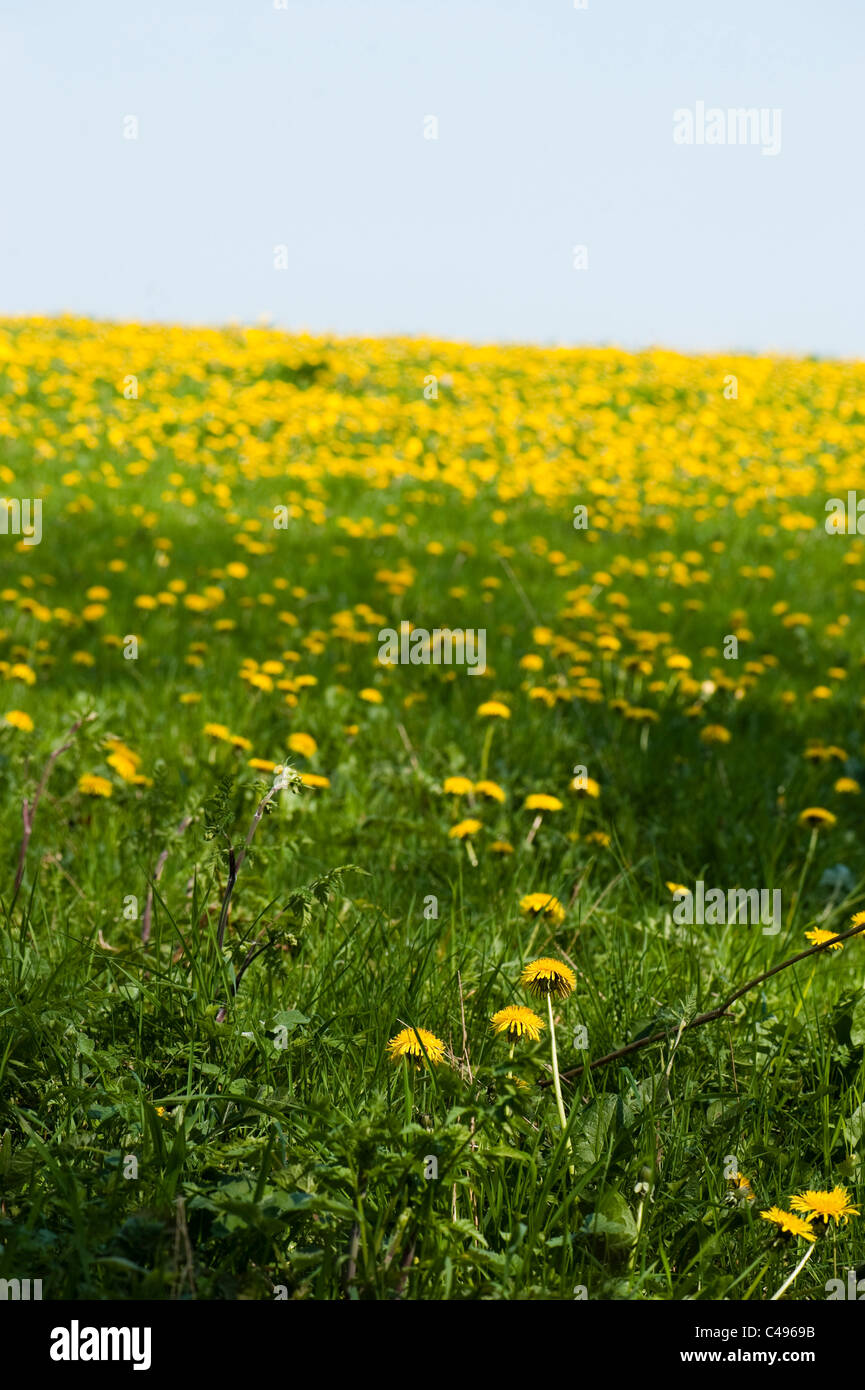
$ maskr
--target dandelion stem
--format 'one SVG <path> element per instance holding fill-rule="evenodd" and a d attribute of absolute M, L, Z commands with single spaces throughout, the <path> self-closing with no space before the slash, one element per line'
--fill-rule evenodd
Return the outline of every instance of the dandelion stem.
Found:
<path fill-rule="evenodd" d="M 564 1107 L 558 1065 L 555 1029 L 552 1005 L 552 995 L 548 992 L 547 997 L 548 1018 L 550 1031 L 551 1053 L 553 1072 L 553 1082 L 559 1116 L 563 1134 L 567 1137 L 568 1154 L 572 1156 L 573 1152 L 570 1139 L 567 1135 L 567 1119 Z"/>
<path fill-rule="evenodd" d="M 540 813 L 535 817 L 525 842 L 528 848 L 533 842 L 538 830 L 541 826 L 543 821 L 543 815 Z"/>
<path fill-rule="evenodd" d="M 633 1272 L 635 1264 L 637 1251 L 643 1220 L 645 1201 L 645 1195 L 641 1195 L 637 1213 L 635 1235 L 628 1263 L 628 1269 L 629 1273 Z"/>
<path fill-rule="evenodd" d="M 412 1095 L 409 1074 L 409 1063 L 408 1056 L 405 1056 L 403 1060 L 404 1104 L 405 1125 L 409 1125 L 411 1121 L 412 1109 Z"/>
<path fill-rule="evenodd" d="M 817 1247 L 816 1244 L 810 1244 L 806 1253 L 794 1270 L 769 1301 L 777 1301 L 781 1296 L 793 1283 Z"/>

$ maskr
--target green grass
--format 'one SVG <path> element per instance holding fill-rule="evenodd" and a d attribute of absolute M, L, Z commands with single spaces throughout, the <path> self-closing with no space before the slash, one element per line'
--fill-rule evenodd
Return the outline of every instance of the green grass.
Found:
<path fill-rule="evenodd" d="M 491 518 L 502 502 L 491 485 L 468 503 L 444 487 L 419 499 L 416 478 L 375 489 L 324 471 L 327 517 L 299 517 L 264 556 L 238 552 L 234 523 L 205 491 L 194 509 L 160 501 L 176 459 L 164 440 L 149 475 L 83 510 L 57 508 L 38 550 L 4 545 L 4 658 L 32 661 L 36 686 L 11 685 L 7 705 L 30 711 L 35 732 L 0 731 L 4 857 L 0 950 L 0 1277 L 43 1278 L 45 1298 L 554 1299 L 768 1299 L 806 1248 L 780 1244 L 758 1213 L 804 1189 L 847 1185 L 853 1200 L 865 1198 L 865 945 L 858 939 L 785 970 L 740 1000 L 727 1018 L 676 1037 L 677 1026 L 808 944 L 802 933 L 816 923 L 842 932 L 865 902 L 861 812 L 831 790 L 836 777 L 863 772 L 859 666 L 864 595 L 851 589 L 843 541 L 817 532 L 764 535 L 765 511 L 698 521 L 683 507 L 672 531 L 646 526 L 585 540 L 571 529 L 570 508 L 528 494 L 508 500 L 505 526 Z M 700 655 L 748 620 L 733 684 L 749 659 L 774 657 L 741 698 L 720 688 L 700 721 L 662 665 L 663 691 L 593 650 L 585 664 L 604 698 L 578 699 L 567 667 L 532 630 L 545 625 L 579 644 L 616 614 L 592 576 L 623 556 L 649 565 L 649 579 L 612 569 L 628 600 L 628 631 L 668 632 L 662 650 L 688 653 L 699 681 L 724 660 Z M 570 1148 L 563 1140 L 550 1087 L 548 1035 L 513 1052 L 489 1027 L 495 1010 L 526 999 L 518 984 L 523 964 L 545 953 L 571 962 L 578 988 L 556 1008 L 560 1066 L 568 1070 L 668 1024 L 670 1037 L 565 1086 Z M 375 668 L 376 640 L 353 643 L 332 635 L 331 615 L 363 601 L 384 622 L 486 628 L 490 677 L 423 667 Z M 675 923 L 667 881 L 782 890 L 782 930 Z M 223 952 L 215 939 L 229 866 L 272 779 L 248 767 L 249 756 L 281 760 L 294 729 L 313 735 L 319 752 L 295 764 L 330 778 L 330 787 L 276 796 L 238 873 Z M 476 706 L 497 693 L 508 698 L 513 718 L 495 725 L 487 773 L 507 790 L 507 804 L 458 809 L 440 790 L 447 775 L 478 777 L 488 727 Z M 825 1283 L 861 1259 L 857 1218 L 827 1232 L 788 1297 L 825 1299 Z M 196 593 L 239 555 L 250 567 L 214 611 L 137 610 L 133 599 L 181 578 Z M 277 659 L 288 648 L 317 679 L 294 707 L 239 680 L 241 661 Z M 110 800 L 83 796 L 76 782 L 87 771 L 104 776 L 106 735 L 135 749 L 151 786 L 115 784 Z M 410 1070 L 388 1059 L 386 1042 L 404 1026 L 428 1027 L 449 1046 L 449 1062 Z M 92 713 L 55 765 L 37 809 L 20 893 L 13 895 L 23 804 L 75 718 Z M 712 582 L 678 589 L 657 555 L 692 549 L 707 556 Z M 25 441 L 6 441 L 19 495 L 38 496 L 46 475 Z M 252 476 L 236 489 L 242 516 L 264 516 L 282 494 L 271 476 Z M 561 926 L 523 916 L 518 901 L 533 890 L 554 894 L 568 910 Z M 526 696 L 520 658 L 543 650 L 545 671 L 527 681 L 568 692 L 551 708 Z M 563 799 L 530 841 L 524 796 L 540 790 Z M 811 843 L 796 817 L 807 805 L 829 806 L 839 823 Z M 474 813 L 484 822 L 475 866 L 448 827 Z M 602 784 L 602 796 L 579 810 L 568 786 L 578 763 Z M 75 610 L 77 622 L 46 624 L 20 603 L 22 594 Z M 91 584 L 112 590 L 106 622 L 79 617 Z M 609 703 L 621 697 L 659 713 L 647 734 Z M 815 766 L 802 757 L 808 738 L 842 747 L 846 759 Z M 253 745 L 241 751 L 202 736 L 205 721 L 220 721 Z M 563 574 L 532 543 L 539 534 L 579 562 Z M 402 595 L 377 575 L 406 561 L 417 577 Z M 830 702 L 807 698 L 836 666 L 849 671 Z M 729 1201 L 731 1164 L 749 1176 L 755 1201 Z M 577 584 L 592 590 L 595 617 L 566 616 Z M 815 614 L 815 627 L 783 627 L 778 602 Z M 730 744 L 707 746 L 698 736 L 706 721 L 730 727 Z M 425 364 L 421 348 L 393 391 L 406 396 Z M 137 662 L 101 638 L 141 634 Z M 370 536 L 347 535 L 340 516 L 373 520 Z M 150 941 L 140 940 L 148 884 L 154 888 Z M 260 932 L 270 944 L 234 982 Z M 132 514 L 134 501 L 160 514 L 154 527 Z M 822 492 L 794 500 L 821 518 Z M 767 564 L 773 577 L 744 579 L 740 568 Z M 33 409 L 66 422 L 50 409 L 31 382 Z M 494 837 L 512 841 L 512 856 L 490 854 Z M 850 624 L 827 636 L 825 626 L 843 610 Z M 385 696 L 380 706 L 357 699 L 371 685 Z M 178 691 L 201 692 L 200 705 L 180 705 Z M 585 840 L 590 829 L 610 835 L 608 847 Z"/>

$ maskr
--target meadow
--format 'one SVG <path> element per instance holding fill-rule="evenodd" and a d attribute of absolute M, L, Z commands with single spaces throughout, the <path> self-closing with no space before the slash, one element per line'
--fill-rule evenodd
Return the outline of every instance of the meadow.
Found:
<path fill-rule="evenodd" d="M 65 319 L 0 319 L 0 486 L 11 508 L 0 541 L 0 816 L 0 1277 L 42 1279 L 45 1299 L 763 1300 L 780 1297 L 816 1301 L 863 1260 L 860 1207 L 865 1195 L 865 939 L 825 946 L 865 909 L 862 823 L 865 536 L 827 531 L 827 503 L 857 488 L 865 439 L 865 363 L 291 336 L 264 325 L 217 330 Z M 382 663 L 380 632 L 404 625 L 485 633 L 485 669 L 441 661 Z M 781 894 L 777 923 L 692 911 L 697 886 Z M 823 948 L 750 988 L 715 1019 L 691 1027 L 747 983 L 814 945 Z M 23 501 L 42 505 L 39 544 L 13 522 Z"/>

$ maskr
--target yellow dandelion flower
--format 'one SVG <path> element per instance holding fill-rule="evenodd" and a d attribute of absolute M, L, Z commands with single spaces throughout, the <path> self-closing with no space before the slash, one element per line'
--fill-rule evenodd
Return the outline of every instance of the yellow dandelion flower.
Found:
<path fill-rule="evenodd" d="M 406 1027 L 388 1042 L 387 1047 L 391 1060 L 398 1061 L 403 1057 L 415 1060 L 420 1067 L 425 1056 L 432 1065 L 438 1065 L 444 1059 L 445 1045 L 438 1037 L 426 1029 Z"/>
<path fill-rule="evenodd" d="M 842 777 L 837 780 L 834 784 L 834 792 L 841 794 L 850 794 L 855 795 L 860 793 L 861 789 L 859 782 L 852 778 Z"/>
<path fill-rule="evenodd" d="M 34 723 L 31 717 L 24 711 L 14 709 L 7 712 L 4 717 L 6 723 L 14 728 L 24 732 L 32 732 L 34 728 Z"/>
<path fill-rule="evenodd" d="M 312 758 L 317 751 L 318 747 L 316 740 L 309 733 L 298 732 L 290 735 L 288 739 L 288 746 L 289 750 L 307 758 Z"/>
<path fill-rule="evenodd" d="M 206 723 L 203 730 L 204 734 L 216 740 L 228 742 L 231 740 L 231 733 L 227 726 L 217 723 Z"/>
<path fill-rule="evenodd" d="M 36 681 L 36 675 L 32 668 L 26 663 L 18 662 L 11 665 L 6 675 L 8 680 L 17 679 L 22 681 L 31 687 Z"/>
<path fill-rule="evenodd" d="M 749 1180 L 744 1174 L 739 1173 L 735 1177 L 728 1178 L 728 1184 L 732 1190 L 729 1195 L 732 1200 L 751 1202 L 755 1200 L 755 1196 Z"/>
<path fill-rule="evenodd" d="M 462 839 L 470 837 L 478 833 L 482 828 L 482 822 L 476 819 L 468 818 L 457 823 L 449 830 L 448 834 L 449 838 Z"/>
<path fill-rule="evenodd" d="M 500 803 L 504 803 L 506 799 L 506 793 L 498 784 L 490 780 L 482 780 L 474 785 L 474 792 L 488 799 Z"/>
<path fill-rule="evenodd" d="M 85 795 L 108 798 L 112 796 L 113 788 L 111 782 L 106 778 L 92 774 L 83 774 L 78 781 L 78 790 Z"/>
<path fill-rule="evenodd" d="M 791 1198 L 791 1206 L 797 1211 L 810 1213 L 809 1220 L 822 1219 L 826 1225 L 831 1219 L 837 1224 L 846 1224 L 851 1216 L 859 1216 L 859 1211 L 850 1204 L 849 1193 L 844 1186 L 837 1186 L 831 1191 L 821 1191 L 809 1190 L 802 1194 Z"/>
<path fill-rule="evenodd" d="M 818 764 L 829 760 L 831 755 L 827 749 L 819 744 L 809 744 L 803 755 L 806 760 L 813 763 Z"/>
<path fill-rule="evenodd" d="M 594 799 L 599 799 L 601 790 L 599 783 L 593 778 L 586 776 L 577 776 L 570 783 L 571 789 L 577 796 Z"/>
<path fill-rule="evenodd" d="M 325 776 L 317 774 L 305 772 L 300 774 L 300 781 L 305 786 L 317 789 L 325 789 L 329 788 L 331 784 L 329 779 Z"/>
<path fill-rule="evenodd" d="M 539 1038 L 541 1030 L 546 1026 L 543 1020 L 530 1009 L 524 1006 L 514 1005 L 505 1007 L 494 1014 L 491 1020 L 496 1034 L 507 1033 L 509 1041 L 514 1042 L 525 1036 L 536 1042 Z"/>
<path fill-rule="evenodd" d="M 488 718 L 500 718 L 504 720 L 510 719 L 511 715 L 510 709 L 503 703 L 499 701 L 492 700 L 483 702 L 478 708 L 477 713 L 479 717 Z"/>
<path fill-rule="evenodd" d="M 776 1224 L 784 1235 L 800 1237 L 811 1243 L 815 1243 L 816 1237 L 811 1229 L 808 1221 L 774 1206 L 769 1209 L 760 1213 L 761 1217 Z"/>
<path fill-rule="evenodd" d="M 646 723 L 655 723 L 659 722 L 659 715 L 653 710 L 647 708 L 637 707 L 630 707 L 625 713 L 625 717 L 633 722 Z"/>
<path fill-rule="evenodd" d="M 707 725 L 701 731 L 699 736 L 701 741 L 706 744 L 728 744 L 731 740 L 731 734 L 724 726 L 718 725 Z"/>
<path fill-rule="evenodd" d="M 446 778 L 443 784 L 443 790 L 444 794 L 460 797 L 471 793 L 473 789 L 473 784 L 470 778 L 456 775 Z"/>
<path fill-rule="evenodd" d="M 815 928 L 815 929 L 805 932 L 806 938 L 810 940 L 814 945 L 820 945 L 832 939 L 838 934 L 824 929 Z M 843 950 L 843 943 L 837 942 L 828 949 L 833 950 Z"/>
<path fill-rule="evenodd" d="M 837 823 L 837 818 L 830 812 L 824 808 L 818 807 L 809 807 L 802 811 L 798 818 L 798 824 L 814 829 L 822 827 L 831 828 Z"/>
<path fill-rule="evenodd" d="M 119 755 L 129 763 L 136 769 L 141 766 L 141 756 L 133 751 L 117 737 L 111 736 L 105 740 L 104 746 L 110 753 Z"/>
<path fill-rule="evenodd" d="M 383 703 L 383 696 L 376 688 L 364 688 L 359 693 L 359 698 L 370 704 L 379 704 Z"/>
<path fill-rule="evenodd" d="M 556 797 L 548 794 L 540 793 L 528 795 L 524 802 L 524 809 L 534 811 L 546 811 L 553 812 L 561 810 L 563 803 Z"/>
<path fill-rule="evenodd" d="M 519 981 L 536 997 L 552 996 L 561 999 L 567 998 L 576 986 L 576 975 L 570 967 L 559 961 L 551 958 L 540 958 L 524 967 Z"/>
<path fill-rule="evenodd" d="M 588 833 L 585 837 L 585 842 L 595 844 L 606 849 L 611 843 L 611 837 L 607 832 L 596 830 Z"/>
<path fill-rule="evenodd" d="M 559 925 L 564 921 L 566 913 L 561 903 L 555 896 L 540 892 L 525 895 L 520 901 L 520 909 L 526 916 L 535 916 L 542 914 L 555 925 Z"/>
<path fill-rule="evenodd" d="M 555 705 L 556 698 L 554 692 L 542 687 L 533 687 L 529 692 L 529 699 L 542 702 L 551 708 Z"/>
<path fill-rule="evenodd" d="M 506 856 L 514 853 L 514 848 L 508 841 L 496 840 L 489 845 L 490 852 Z"/>
<path fill-rule="evenodd" d="M 136 777 L 136 766 L 134 762 L 122 752 L 118 750 L 108 756 L 106 760 L 109 766 L 113 768 L 124 781 L 130 782 Z"/>

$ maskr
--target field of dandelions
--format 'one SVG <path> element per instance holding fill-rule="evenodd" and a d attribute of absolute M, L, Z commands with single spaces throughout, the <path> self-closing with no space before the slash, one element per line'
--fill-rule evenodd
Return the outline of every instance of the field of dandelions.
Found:
<path fill-rule="evenodd" d="M 865 438 L 865 365 L 826 361 L 288 337 L 267 328 L 208 330 L 31 318 L 0 321 L 0 483 L 9 507 L 0 541 L 0 759 L 3 857 L 0 889 L 0 1277 L 42 1278 L 45 1298 L 186 1299 L 826 1299 L 827 1283 L 861 1262 L 865 1187 L 865 938 L 824 947 L 865 909 L 863 685 L 865 537 L 826 533 L 826 502 L 857 487 Z M 486 667 L 379 663 L 380 631 L 406 624 L 486 633 Z M 781 892 L 780 925 L 684 921 L 675 904 L 694 884 Z M 41 502 L 40 543 L 13 523 Z M 762 980 L 769 970 L 815 945 L 823 948 Z M 718 1017 L 690 1027 L 755 979 Z"/>

